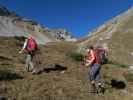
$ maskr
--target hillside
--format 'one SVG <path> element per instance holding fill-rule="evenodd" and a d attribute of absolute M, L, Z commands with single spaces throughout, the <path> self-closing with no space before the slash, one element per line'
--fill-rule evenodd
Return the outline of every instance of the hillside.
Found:
<path fill-rule="evenodd" d="M 133 93 L 133 65 L 132 67 L 133 52 L 132 40 L 133 34 L 133 20 L 132 22 L 133 14 L 133 7 L 126 12 L 107 22 L 103 25 L 95 30 L 92 34 L 76 42 L 72 42 L 76 40 L 66 31 L 61 29 L 49 29 L 40 25 L 32 20 L 28 20 L 24 18 L 19 16 L 3 7 L 0 7 L 0 99 L 1 95 L 9 100 L 133 100 Z M 76 61 L 71 55 L 79 50 L 82 54 L 84 48 L 89 45 L 95 45 L 93 46 L 101 45 L 109 47 L 109 63 L 102 66 L 102 78 L 105 84 L 105 90 L 103 94 L 101 93 L 97 94 L 89 93 L 90 89 L 90 84 L 88 80 L 88 72 L 89 68 L 81 66 L 82 61 Z M 18 53 L 22 46 L 24 41 L 24 32 L 26 31 L 31 32 L 33 36 L 37 39 L 40 44 L 38 53 L 36 59 L 37 63 L 35 66 L 37 73 L 34 75 L 29 72 L 26 72 L 24 68 L 25 60 L 25 54 L 20 54 Z"/>
<path fill-rule="evenodd" d="M 75 41 L 76 39 L 71 36 L 70 32 L 68 32 L 64 29 L 50 29 L 41 25 L 35 21 L 28 19 L 25 18 L 17 15 L 15 12 L 11 11 L 10 11 L 6 8 L 2 6 L 0 6 L 0 36 L 24 36 L 24 32 L 28 32 L 30 33 L 37 39 L 38 43 L 42 44 L 46 44 L 47 42 L 62 41 Z"/>
<path fill-rule="evenodd" d="M 60 42 L 44 45 L 46 46 L 40 46 L 40 53 L 38 53 L 41 63 L 36 66 L 37 71 L 38 70 L 42 72 L 38 75 L 33 75 L 30 73 L 25 72 L 24 65 L 24 55 L 18 53 L 22 44 L 23 40 L 22 38 L 13 38 L 1 37 L 0 40 L 1 44 L 0 45 L 0 60 L 3 62 L 0 62 L 0 85 L 1 83 L 0 92 L 0 96 L 4 96 L 10 100 L 89 100 L 113 100 L 121 100 L 121 98 L 123 98 L 122 100 L 131 100 L 133 97 L 131 91 L 133 91 L 132 84 L 132 78 L 133 77 L 129 78 L 129 82 L 125 79 L 124 75 L 128 70 L 128 69 L 117 67 L 110 67 L 109 65 L 105 65 L 103 68 L 103 79 L 104 77 L 106 84 L 107 82 L 106 90 L 104 94 L 93 94 L 89 93 L 89 83 L 87 79 L 88 72 L 88 68 L 79 69 L 81 65 L 79 61 L 78 63 L 67 55 L 74 51 L 78 48 L 75 44 L 67 42 Z M 126 82 L 126 87 L 127 88 L 123 89 L 112 88 L 110 84 L 112 79 L 119 80 Z M 7 50 L 7 47 L 11 49 Z M 57 65 L 55 66 L 52 65 Z"/>
<path fill-rule="evenodd" d="M 79 47 L 85 47 L 90 44 L 92 44 L 96 46 L 100 45 L 101 46 L 107 46 L 109 49 L 110 50 L 109 55 L 112 60 L 125 64 L 131 65 L 133 64 L 132 60 L 133 60 L 132 52 L 133 54 L 133 44 L 132 46 L 133 40 L 133 19 L 133 8 L 130 8 L 129 10 L 124 13 L 119 15 L 119 16 L 114 17 L 112 20 L 108 21 L 104 24 L 99 27 L 94 31 L 90 33 L 91 35 L 78 41 L 79 45 Z"/>

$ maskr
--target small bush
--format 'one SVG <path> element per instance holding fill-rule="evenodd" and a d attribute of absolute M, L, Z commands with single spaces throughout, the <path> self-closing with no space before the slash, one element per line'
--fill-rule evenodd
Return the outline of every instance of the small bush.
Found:
<path fill-rule="evenodd" d="M 127 68 L 128 66 L 129 65 L 122 64 L 115 61 L 108 61 L 108 64 L 110 64 L 123 68 Z"/>
<path fill-rule="evenodd" d="M 18 37 L 20 36 L 14 36 L 15 42 L 17 47 L 18 46 L 22 46 L 24 41 L 25 41 L 25 37 L 24 36 Z"/>
<path fill-rule="evenodd" d="M 84 55 L 80 53 L 76 52 L 73 52 L 69 54 L 69 57 L 76 61 L 83 61 L 84 57 Z"/>
<path fill-rule="evenodd" d="M 0 81 L 7 81 L 19 79 L 22 79 L 23 77 L 16 73 L 12 72 L 8 70 L 0 70 Z"/>
<path fill-rule="evenodd" d="M 23 36 L 14 36 L 14 39 L 17 41 L 24 41 L 25 39 L 25 37 Z"/>

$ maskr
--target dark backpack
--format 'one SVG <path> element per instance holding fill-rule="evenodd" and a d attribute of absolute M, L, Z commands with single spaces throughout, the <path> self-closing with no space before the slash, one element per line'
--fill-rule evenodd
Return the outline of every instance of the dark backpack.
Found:
<path fill-rule="evenodd" d="M 97 48 L 94 50 L 95 52 L 96 59 L 95 59 L 97 63 L 102 64 L 106 64 L 108 61 L 107 57 L 107 53 L 105 49 L 101 48 Z"/>

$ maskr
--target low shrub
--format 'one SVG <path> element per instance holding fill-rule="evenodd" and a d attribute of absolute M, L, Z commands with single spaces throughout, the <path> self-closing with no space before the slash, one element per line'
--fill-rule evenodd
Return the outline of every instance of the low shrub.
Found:
<path fill-rule="evenodd" d="M 83 61 L 84 57 L 84 55 L 80 53 L 76 52 L 71 52 L 73 53 L 69 53 L 68 56 L 74 60 L 77 61 Z"/>
<path fill-rule="evenodd" d="M 129 66 L 125 64 L 124 64 L 114 61 L 112 61 L 108 60 L 108 64 L 111 64 L 117 66 L 117 67 L 126 68 Z"/>
<path fill-rule="evenodd" d="M 22 79 L 23 77 L 16 73 L 12 72 L 8 70 L 0 70 L 0 81 L 7 81 L 11 80 Z"/>

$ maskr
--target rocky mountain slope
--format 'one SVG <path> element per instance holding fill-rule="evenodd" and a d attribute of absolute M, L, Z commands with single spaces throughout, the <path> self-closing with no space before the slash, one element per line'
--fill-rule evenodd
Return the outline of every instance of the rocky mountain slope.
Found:
<path fill-rule="evenodd" d="M 65 31 L 67 30 L 61 29 L 49 29 L 45 27 L 44 27 L 35 21 L 27 19 L 23 17 L 18 16 L 15 12 L 12 12 L 10 11 L 6 8 L 2 6 L 0 6 L 0 36 L 24 36 L 24 32 L 27 32 L 32 33 L 32 34 L 37 40 L 40 44 L 44 44 L 48 42 L 61 41 L 75 41 L 76 39 L 71 36 L 70 32 Z"/>

